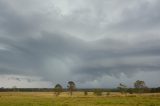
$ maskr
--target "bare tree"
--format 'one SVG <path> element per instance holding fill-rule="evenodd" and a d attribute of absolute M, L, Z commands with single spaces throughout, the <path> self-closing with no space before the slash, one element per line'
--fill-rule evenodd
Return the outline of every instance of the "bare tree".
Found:
<path fill-rule="evenodd" d="M 68 90 L 69 91 L 71 96 L 72 96 L 72 92 L 76 89 L 76 86 L 74 82 L 73 81 L 69 81 L 67 86 Z"/>
<path fill-rule="evenodd" d="M 120 83 L 118 87 L 117 87 L 121 93 L 122 94 L 126 94 L 127 90 L 127 86 L 121 83 Z"/>

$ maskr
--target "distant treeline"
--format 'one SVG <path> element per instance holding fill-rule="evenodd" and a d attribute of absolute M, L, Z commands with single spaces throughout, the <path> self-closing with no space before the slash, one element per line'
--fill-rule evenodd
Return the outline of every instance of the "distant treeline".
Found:
<path fill-rule="evenodd" d="M 0 88 L 0 92 L 54 92 L 54 89 L 52 88 Z M 121 91 L 117 88 L 110 89 L 104 88 L 96 88 L 97 89 L 101 90 L 103 92 L 119 92 Z M 160 87 L 156 87 L 158 88 L 148 88 L 146 91 L 146 93 L 160 93 Z M 84 89 L 78 89 L 77 87 L 76 91 L 80 91 L 84 92 L 85 91 L 90 92 L 94 92 L 95 90 L 95 88 L 86 88 L 87 89 L 82 88 Z M 136 89 L 134 88 L 128 88 L 126 92 L 131 93 L 136 93 Z M 63 88 L 63 92 L 67 92 L 67 88 L 65 88 L 64 90 Z"/>
<path fill-rule="evenodd" d="M 151 88 L 150 91 L 151 93 L 155 93 L 160 92 L 160 87 L 156 88 Z"/>
<path fill-rule="evenodd" d="M 54 88 L 0 88 L 0 92 L 19 92 L 17 91 L 22 92 L 54 92 Z M 78 89 L 78 88 L 74 91 L 83 91 L 92 92 L 96 89 L 94 88 L 85 88 L 81 89 L 83 88 Z M 99 89 L 103 92 L 108 92 L 109 91 L 114 92 L 118 92 L 118 89 L 112 89 L 98 88 Z M 63 88 L 63 92 L 67 92 L 69 90 L 67 88 Z"/>

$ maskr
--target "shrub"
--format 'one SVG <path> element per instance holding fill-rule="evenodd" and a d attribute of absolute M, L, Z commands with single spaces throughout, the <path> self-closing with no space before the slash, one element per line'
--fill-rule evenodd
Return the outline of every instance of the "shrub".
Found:
<path fill-rule="evenodd" d="M 102 95 L 102 90 L 100 89 L 95 89 L 93 93 L 95 94 L 93 95 L 100 96 Z"/>
<path fill-rule="evenodd" d="M 106 95 L 109 96 L 110 94 L 110 92 L 107 92 Z"/>
<path fill-rule="evenodd" d="M 84 91 L 84 95 L 87 96 L 88 94 L 88 92 L 86 91 Z"/>

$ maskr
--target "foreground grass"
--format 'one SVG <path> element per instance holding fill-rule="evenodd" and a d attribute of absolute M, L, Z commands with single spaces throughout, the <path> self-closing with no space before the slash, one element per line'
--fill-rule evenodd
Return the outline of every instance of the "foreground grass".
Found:
<path fill-rule="evenodd" d="M 11 93 L 0 93 L 0 106 L 160 106 L 160 96 L 159 94 L 141 95 L 130 95 L 126 96 L 118 95 L 113 94 L 109 96 L 105 96 L 98 97 L 91 94 L 90 94 L 87 96 L 83 96 L 83 93 L 78 93 L 74 94 L 71 98 L 67 93 L 63 93 L 60 97 L 56 97 L 52 94 L 54 93 L 39 93 L 41 92 L 33 93 L 13 93 L 9 92 Z"/>

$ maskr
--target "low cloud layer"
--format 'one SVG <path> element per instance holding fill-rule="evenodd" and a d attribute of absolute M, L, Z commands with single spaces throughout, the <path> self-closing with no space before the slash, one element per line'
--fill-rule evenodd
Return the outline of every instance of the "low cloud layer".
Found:
<path fill-rule="evenodd" d="M 35 85 L 35 81 L 29 82 L 31 86 L 25 86 L 25 84 L 21 83 L 17 86 L 24 87 L 50 87 L 57 83 L 66 84 L 67 81 L 72 80 L 78 84 L 78 87 L 116 87 L 118 83 L 123 82 L 130 86 L 136 79 L 145 80 L 149 86 L 156 87 L 160 85 L 160 78 L 156 75 L 160 75 L 160 33 L 159 29 L 160 27 L 159 0 L 136 0 L 132 1 L 124 0 L 120 1 L 116 0 L 109 1 L 105 0 L 61 0 L 63 1 L 55 0 L 44 1 L 42 0 L 32 0 L 22 1 L 16 0 L 12 1 L 6 0 L 0 0 L 0 79 L 14 76 L 15 79 L 26 81 L 23 77 L 37 77 L 42 79 Z M 1 81 L 1 85 L 9 87 L 10 81 L 6 80 L 2 80 L 9 84 L 4 85 Z M 40 82 L 44 83 L 46 84 L 41 84 Z"/>

